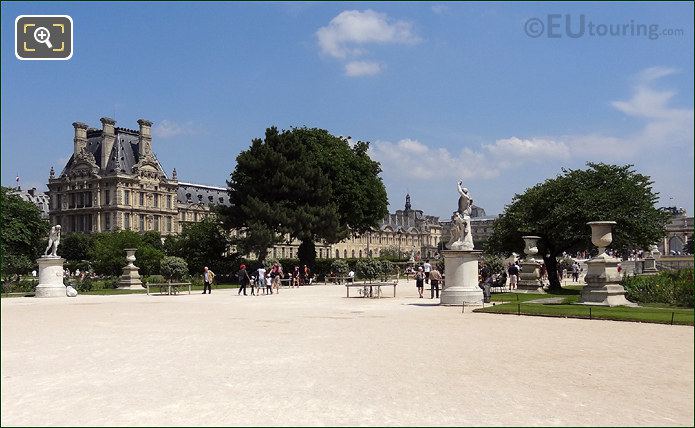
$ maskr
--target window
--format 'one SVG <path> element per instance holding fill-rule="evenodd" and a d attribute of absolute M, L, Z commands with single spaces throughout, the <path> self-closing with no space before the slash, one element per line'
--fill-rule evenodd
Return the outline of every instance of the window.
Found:
<path fill-rule="evenodd" d="M 139 229 L 140 231 L 144 231 L 145 229 L 145 216 L 144 214 L 140 214 L 139 217 Z"/>
<path fill-rule="evenodd" d="M 69 208 L 75 208 L 75 194 L 73 193 L 70 194 L 69 204 Z"/>
<path fill-rule="evenodd" d="M 130 213 L 124 213 L 124 228 L 125 230 L 129 230 L 130 228 Z"/>
<path fill-rule="evenodd" d="M 159 207 L 159 194 L 155 193 L 153 196 L 153 206 L 155 207 Z"/>
<path fill-rule="evenodd" d="M 170 216 L 169 215 L 166 219 L 166 228 L 167 232 L 171 232 L 172 230 L 172 217 Z"/>
<path fill-rule="evenodd" d="M 104 205 L 110 205 L 110 190 L 106 189 L 105 191 L 104 189 Z"/>
<path fill-rule="evenodd" d="M 362 250 L 359 250 L 359 258 L 362 258 Z"/>
<path fill-rule="evenodd" d="M 60 194 L 58 194 L 56 198 L 56 204 L 55 208 L 58 209 L 62 209 L 62 195 Z"/>
<path fill-rule="evenodd" d="M 171 209 L 172 205 L 171 204 L 171 195 L 167 195 L 166 202 L 167 200 L 166 204 L 167 202 L 167 208 L 170 209 Z"/>
<path fill-rule="evenodd" d="M 139 192 L 139 205 L 141 206 L 145 206 L 145 193 L 143 192 Z"/>
<path fill-rule="evenodd" d="M 289 250 L 289 258 L 293 258 L 294 254 L 293 255 L 294 249 L 291 247 Z"/>
<path fill-rule="evenodd" d="M 182 211 L 180 214 L 181 214 L 181 219 L 180 219 L 183 223 L 186 219 L 186 213 Z"/>
<path fill-rule="evenodd" d="M 336 249 L 335 252 L 335 258 L 340 258 L 339 250 Z"/>
<path fill-rule="evenodd" d="M 351 257 L 354 258 L 355 258 L 355 252 L 354 248 L 351 252 Z"/>
<path fill-rule="evenodd" d="M 319 249 L 319 258 L 323 258 L 323 249 Z"/>
<path fill-rule="evenodd" d="M 131 205 L 130 200 L 130 190 L 124 190 L 124 205 L 130 206 Z"/>
<path fill-rule="evenodd" d="M 85 204 L 84 199 L 84 193 L 80 193 L 78 194 L 77 203 L 77 207 L 80 208 L 84 207 Z"/>
<path fill-rule="evenodd" d="M 104 230 L 111 230 L 111 213 L 104 213 Z"/>
<path fill-rule="evenodd" d="M 87 207 L 91 207 L 92 205 L 92 193 L 90 192 L 85 192 L 85 206 Z"/>
<path fill-rule="evenodd" d="M 193 214 L 193 220 L 194 222 L 198 222 L 198 214 L 199 213 L 195 212 Z"/>

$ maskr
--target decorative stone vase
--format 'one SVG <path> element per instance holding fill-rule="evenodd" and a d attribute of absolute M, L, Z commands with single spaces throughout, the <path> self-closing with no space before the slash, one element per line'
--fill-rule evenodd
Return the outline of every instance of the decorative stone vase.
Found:
<path fill-rule="evenodd" d="M 586 284 L 582 289 L 580 303 L 585 304 L 605 306 L 636 306 L 636 304 L 628 301 L 625 296 L 625 291 L 621 283 L 622 276 L 617 268 L 620 260 L 607 255 L 605 249 L 612 241 L 612 227 L 617 223 L 613 221 L 600 221 L 587 223 L 592 229 L 592 243 L 599 248 L 599 254 L 587 262 L 587 273 L 585 277 Z"/>
<path fill-rule="evenodd" d="M 517 285 L 517 290 L 521 292 L 544 293 L 540 277 L 540 266 L 539 262 L 535 260 L 534 256 L 538 254 L 537 241 L 541 238 L 538 236 L 521 236 L 525 243 L 524 253 L 527 254 L 525 258 L 520 264 L 522 269 L 519 277 L 519 281 Z"/>
<path fill-rule="evenodd" d="M 139 272 L 139 268 L 133 264 L 136 260 L 135 253 L 138 249 L 134 248 L 128 248 L 124 249 L 126 253 L 126 261 L 129 263 L 123 268 L 123 272 L 120 278 L 118 285 L 118 289 L 144 289 Z"/>
<path fill-rule="evenodd" d="M 527 255 L 527 259 L 533 259 L 536 254 L 538 254 L 537 241 L 541 238 L 538 236 L 521 236 L 525 243 L 524 253 Z"/>
<path fill-rule="evenodd" d="M 595 221 L 586 223 L 591 227 L 592 235 L 592 243 L 597 246 L 599 251 L 599 255 L 605 253 L 605 248 L 612 243 L 612 229 L 616 222 L 614 221 Z"/>

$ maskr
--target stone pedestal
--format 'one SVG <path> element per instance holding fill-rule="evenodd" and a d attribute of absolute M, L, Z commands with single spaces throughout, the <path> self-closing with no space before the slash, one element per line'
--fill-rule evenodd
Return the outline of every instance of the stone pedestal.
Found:
<path fill-rule="evenodd" d="M 527 259 L 520 262 L 521 268 L 522 268 L 517 285 L 517 291 L 529 293 L 544 293 L 540 278 L 540 264 L 535 260 L 531 259 Z"/>
<path fill-rule="evenodd" d="M 483 292 L 478 285 L 478 262 L 481 251 L 473 250 L 444 250 L 442 253 L 445 263 L 445 280 L 444 287 L 440 296 L 440 303 L 443 305 L 461 305 L 465 302 L 466 305 L 482 305 L 483 299 Z"/>
<path fill-rule="evenodd" d="M 653 256 L 649 255 L 643 261 L 642 273 L 644 274 L 653 275 L 658 273 L 658 271 L 656 267 L 656 260 Z"/>
<path fill-rule="evenodd" d="M 620 263 L 619 259 L 610 257 L 605 252 L 586 262 L 588 269 L 585 279 L 586 283 L 581 292 L 580 303 L 585 304 L 608 306 L 638 306 L 626 299 L 624 287 L 620 283 L 622 277 L 616 266 Z"/>
<path fill-rule="evenodd" d="M 118 289 L 144 289 L 139 273 L 139 268 L 134 265 L 136 249 L 125 249 L 126 253 L 126 259 L 128 263 L 124 268 L 118 284 Z"/>
<path fill-rule="evenodd" d="M 65 260 L 61 257 L 49 256 L 43 256 L 37 260 L 39 267 L 39 282 L 35 291 L 35 297 L 66 297 L 66 288 L 63 282 L 64 274 L 63 264 Z"/>

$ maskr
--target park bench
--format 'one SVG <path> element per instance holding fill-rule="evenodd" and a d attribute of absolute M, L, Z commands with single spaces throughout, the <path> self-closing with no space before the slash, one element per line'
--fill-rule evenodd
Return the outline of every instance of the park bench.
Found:
<path fill-rule="evenodd" d="M 150 287 L 159 287 L 160 294 L 175 295 L 179 293 L 179 287 L 188 285 L 188 294 L 191 294 L 191 285 L 190 281 L 185 283 L 146 283 L 147 291 L 147 295 L 150 295 Z"/>
<path fill-rule="evenodd" d="M 360 293 L 362 297 L 373 297 L 380 298 L 382 294 L 381 291 L 381 287 L 393 286 L 393 297 L 396 298 L 396 293 L 397 281 L 392 282 L 381 282 L 359 283 L 351 282 L 345 283 L 346 291 L 346 297 L 350 298 L 349 292 L 350 288 L 357 288 Z"/>

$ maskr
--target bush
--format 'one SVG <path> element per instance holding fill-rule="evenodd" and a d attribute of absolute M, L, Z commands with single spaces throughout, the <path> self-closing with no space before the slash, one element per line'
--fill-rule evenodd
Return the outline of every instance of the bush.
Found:
<path fill-rule="evenodd" d="M 343 259 L 334 259 L 331 263 L 331 271 L 340 276 L 344 276 L 348 273 L 349 269 L 348 263 Z"/>
<path fill-rule="evenodd" d="M 501 257 L 493 255 L 485 255 L 483 261 L 485 265 L 489 269 L 491 274 L 500 274 L 506 272 L 506 267 L 504 259 Z"/>
<path fill-rule="evenodd" d="M 25 278 L 15 282 L 10 282 L 8 281 L 3 283 L 3 293 L 25 293 L 34 292 L 35 288 L 38 284 L 38 280 L 29 278 Z"/>
<path fill-rule="evenodd" d="M 157 284 L 166 283 L 166 279 L 164 276 L 160 275 L 151 275 L 147 276 L 143 276 L 143 283 L 148 284 Z"/>
<path fill-rule="evenodd" d="M 165 256 L 160 262 L 160 270 L 162 274 L 170 280 L 177 280 L 183 277 L 188 274 L 188 267 L 186 262 L 183 258 L 171 256 Z"/>
<path fill-rule="evenodd" d="M 691 308 L 695 307 L 695 287 L 693 281 L 693 269 L 684 269 L 675 271 L 666 271 L 653 275 L 625 276 L 622 281 L 622 284 L 625 288 L 627 298 L 633 301 L 641 303 L 660 303 Z"/>

